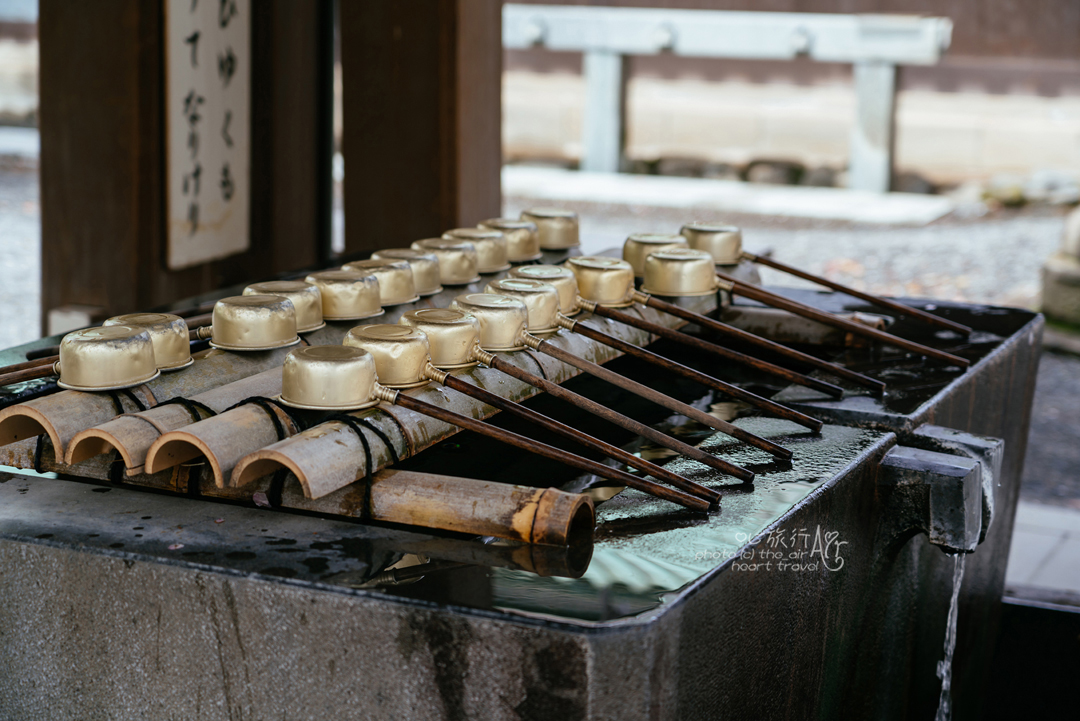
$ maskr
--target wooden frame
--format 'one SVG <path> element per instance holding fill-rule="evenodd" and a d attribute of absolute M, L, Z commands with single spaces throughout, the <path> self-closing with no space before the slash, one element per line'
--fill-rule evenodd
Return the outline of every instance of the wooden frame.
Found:
<path fill-rule="evenodd" d="M 499 215 L 501 204 L 501 4 L 500 0 L 398 0 L 391 2 L 345 2 L 340 4 L 344 128 L 342 142 L 346 171 L 344 202 L 346 217 L 345 255 L 359 257 L 379 248 L 404 247 L 416 240 L 440 235 L 443 231 Z"/>
<path fill-rule="evenodd" d="M 329 258 L 330 208 L 330 133 L 332 66 L 332 0 L 298 3 L 276 0 L 255 3 L 252 21 L 252 123 L 251 250 L 240 255 L 174 272 L 165 267 L 163 4 L 138 0 L 102 0 L 92 3 L 41 0 L 39 17 L 41 98 L 42 266 L 42 316 L 62 306 L 80 305 L 93 309 L 92 319 L 154 307 L 231 284 L 270 277 L 282 271 L 317 265 Z"/>

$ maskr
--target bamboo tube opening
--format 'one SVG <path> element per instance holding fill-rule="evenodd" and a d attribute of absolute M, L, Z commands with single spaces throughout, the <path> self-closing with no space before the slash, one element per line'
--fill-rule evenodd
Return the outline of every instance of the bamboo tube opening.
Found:
<path fill-rule="evenodd" d="M 283 467 L 287 468 L 299 481 L 306 498 L 312 498 L 309 482 L 306 476 L 299 467 L 292 463 L 288 457 L 282 454 L 276 454 L 272 457 L 261 457 L 257 455 L 260 451 L 242 459 L 232 473 L 229 485 L 233 487 L 242 487 L 271 474 Z"/>
<path fill-rule="evenodd" d="M 97 429 L 88 429 L 75 437 L 67 448 L 64 458 L 66 464 L 71 465 L 110 451 L 115 450 L 119 452 L 125 463 L 125 467 L 129 469 L 133 467 L 132 459 L 127 449 L 111 435 Z"/>
<path fill-rule="evenodd" d="M 6 445 L 38 436 L 44 433 L 48 435 L 58 457 L 63 453 L 63 445 L 55 428 L 44 415 L 34 408 L 23 404 L 19 404 L 0 411 L 0 445 Z"/>
<path fill-rule="evenodd" d="M 223 478 L 220 467 L 212 450 L 200 439 L 194 436 L 183 432 L 174 431 L 151 446 L 148 452 L 145 465 L 147 473 L 153 474 L 188 462 L 201 456 L 209 462 L 218 487 L 223 487 Z"/>
<path fill-rule="evenodd" d="M 591 542 L 595 525 L 595 508 L 592 500 L 587 494 L 570 494 L 554 489 L 547 489 L 539 499 L 534 520 L 532 542 L 541 544 L 571 546 Z"/>

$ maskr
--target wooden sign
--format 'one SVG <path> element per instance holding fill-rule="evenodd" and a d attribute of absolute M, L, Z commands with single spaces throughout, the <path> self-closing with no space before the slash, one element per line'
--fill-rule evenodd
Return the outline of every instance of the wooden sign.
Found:
<path fill-rule="evenodd" d="M 169 269 L 180 269 L 238 253 L 249 249 L 250 128 L 251 94 L 251 0 L 164 0 L 166 23 L 166 122 L 168 243 L 167 262 Z"/>

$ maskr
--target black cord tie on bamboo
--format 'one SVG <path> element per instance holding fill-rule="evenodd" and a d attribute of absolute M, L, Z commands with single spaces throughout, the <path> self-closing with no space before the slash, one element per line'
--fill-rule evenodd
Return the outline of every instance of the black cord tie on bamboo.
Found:
<path fill-rule="evenodd" d="M 305 430 L 308 424 L 303 422 L 293 414 L 289 408 L 276 399 L 259 396 L 253 396 L 244 399 L 229 407 L 225 412 L 247 405 L 257 405 L 269 416 L 274 425 L 278 441 L 284 440 L 287 436 L 286 431 L 274 409 L 281 410 L 290 420 L 295 427 L 301 430 Z M 267 494 L 267 501 L 271 507 L 281 507 L 285 482 L 289 472 L 287 468 L 281 468 L 272 475 Z"/>
<path fill-rule="evenodd" d="M 286 431 L 274 409 L 281 410 L 297 428 L 304 429 L 305 425 L 292 414 L 288 408 L 275 399 L 258 396 L 254 396 L 243 399 L 223 412 L 230 411 L 245 405 L 256 405 L 266 412 L 273 423 L 279 442 L 287 437 Z"/>
<path fill-rule="evenodd" d="M 114 407 L 114 411 L 119 415 L 122 415 L 126 413 L 125 409 L 117 391 L 106 391 L 112 402 Z"/>
<path fill-rule="evenodd" d="M 340 422 L 350 428 L 360 439 L 365 455 L 364 492 L 361 520 L 367 521 L 371 519 L 371 501 L 373 464 L 369 442 L 362 430 L 364 428 L 370 430 L 382 441 L 389 451 L 393 463 L 399 463 L 399 458 L 390 440 L 384 433 L 368 420 L 341 413 L 334 413 L 322 419 L 325 422 L 333 421 Z"/>
<path fill-rule="evenodd" d="M 118 415 L 123 415 L 127 412 L 124 407 L 121 397 L 121 394 L 128 398 L 138 411 L 146 411 L 148 406 L 130 389 L 120 389 L 119 391 L 111 390 L 107 392 L 113 403 L 115 409 Z"/>
<path fill-rule="evenodd" d="M 170 405 L 180 405 L 189 413 L 193 421 L 197 422 L 213 416 L 217 415 L 216 411 L 201 402 L 185 398 L 180 395 L 167 401 L 157 404 L 154 408 Z M 201 416 L 200 411 L 205 412 L 206 416 Z"/>
<path fill-rule="evenodd" d="M 109 467 L 109 482 L 119 485 L 123 482 L 123 472 L 126 464 L 119 450 L 114 450 L 112 454 L 113 458 Z"/>
<path fill-rule="evenodd" d="M 40 466 L 42 458 L 44 433 L 37 435 L 37 437 L 33 459 L 33 470 L 38 473 L 43 473 Z"/>

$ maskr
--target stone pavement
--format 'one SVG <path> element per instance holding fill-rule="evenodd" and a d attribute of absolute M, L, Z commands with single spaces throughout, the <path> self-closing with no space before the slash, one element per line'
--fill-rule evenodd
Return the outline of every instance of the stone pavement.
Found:
<path fill-rule="evenodd" d="M 1080 604 L 1080 510 L 1021 501 L 1018 507 L 1006 578 L 1006 584 L 1011 594 L 1022 596 L 1031 588 L 1043 593 L 1061 591 L 1074 596 Z"/>

